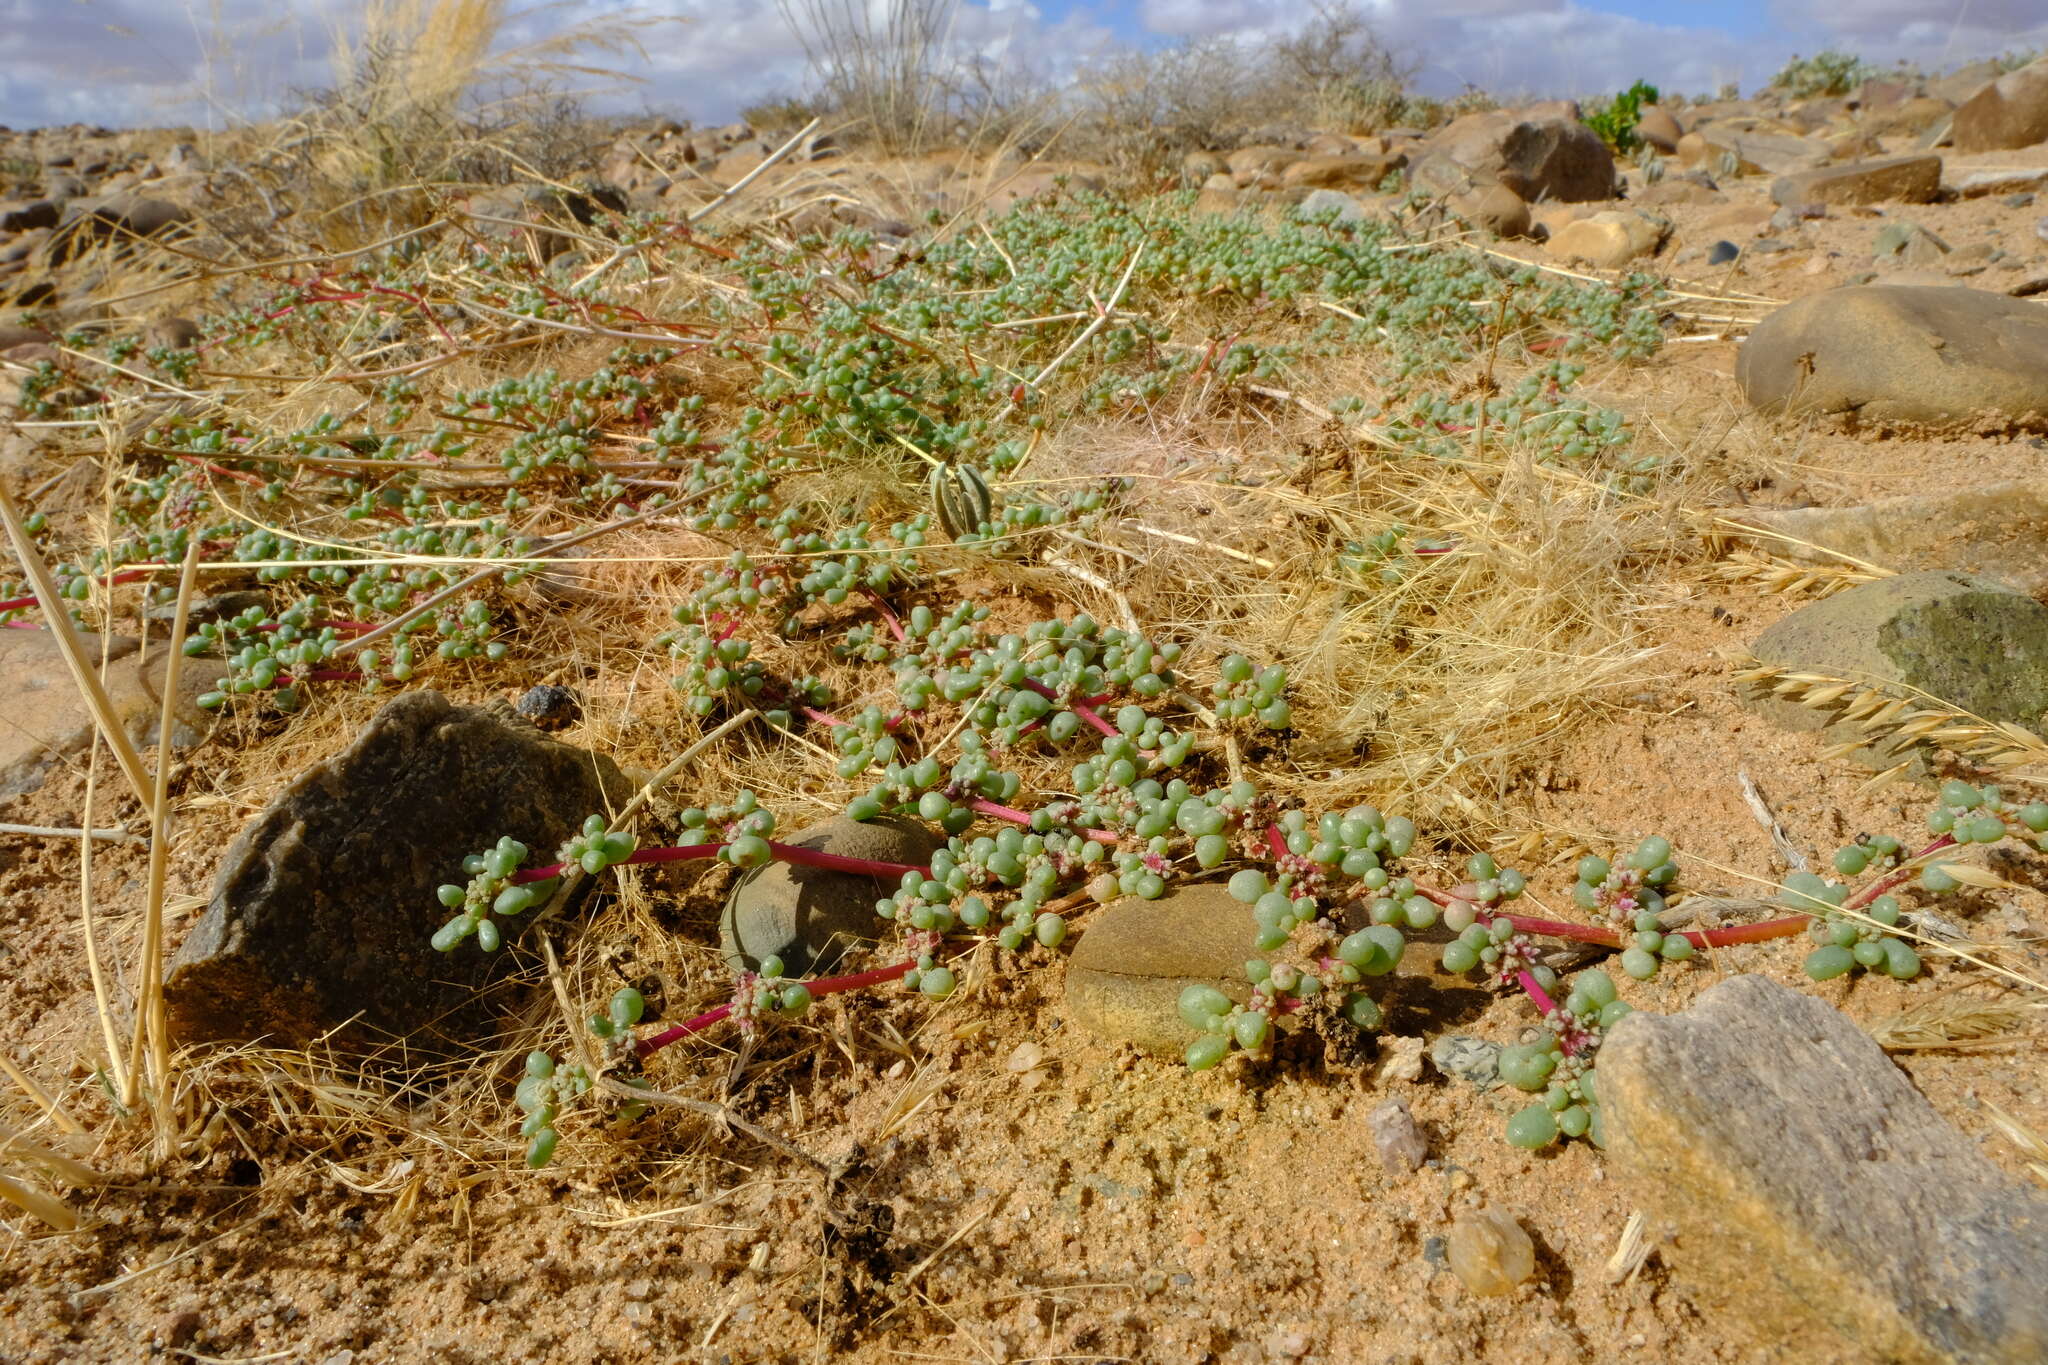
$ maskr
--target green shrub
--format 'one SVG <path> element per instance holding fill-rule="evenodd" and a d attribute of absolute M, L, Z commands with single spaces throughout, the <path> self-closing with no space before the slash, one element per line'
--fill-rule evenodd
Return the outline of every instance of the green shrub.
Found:
<path fill-rule="evenodd" d="M 1604 103 L 1594 107 L 1585 115 L 1584 122 L 1591 128 L 1615 151 L 1625 153 L 1633 150 L 1640 143 L 1635 132 L 1644 104 L 1655 104 L 1659 98 L 1659 89 L 1639 79 L 1630 87 Z"/>

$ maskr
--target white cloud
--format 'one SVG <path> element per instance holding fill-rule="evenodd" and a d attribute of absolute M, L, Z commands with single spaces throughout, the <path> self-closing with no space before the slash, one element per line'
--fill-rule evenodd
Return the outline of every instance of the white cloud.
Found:
<path fill-rule="evenodd" d="M 1666 6 L 1656 22 L 1591 9 L 1581 0 L 1359 0 L 1385 40 L 1420 63 L 1420 86 L 1433 93 L 1453 93 L 1467 83 L 1505 94 L 1604 94 L 1641 77 L 1670 90 L 1699 93 L 1732 81 L 1755 89 L 1793 53 L 1840 45 L 1884 64 L 1900 57 L 1938 68 L 2012 48 L 2048 46 L 2048 0 L 1773 0 L 1774 35 L 1741 39 L 1708 24 L 1713 6 Z M 259 116 L 330 77 L 326 54 L 333 24 L 360 16 L 360 0 L 196 0 L 0 0 L 0 122 L 19 126 L 76 121 L 112 125 L 208 121 L 210 108 Z M 647 0 L 642 9 L 675 20 L 645 33 L 646 61 L 625 61 L 641 81 L 599 101 L 600 107 L 647 110 L 721 122 L 752 100 L 799 92 L 806 83 L 804 53 L 774 0 Z M 1253 44 L 1305 21 L 1312 8 L 1295 0 L 967 0 L 953 35 L 964 49 L 993 64 L 1020 64 L 1055 78 L 1113 45 L 1102 12 L 1133 19 L 1156 41 L 1227 36 Z M 523 23 L 556 26 L 619 15 L 619 0 L 571 0 Z M 542 36 L 522 26 L 509 40 Z"/>

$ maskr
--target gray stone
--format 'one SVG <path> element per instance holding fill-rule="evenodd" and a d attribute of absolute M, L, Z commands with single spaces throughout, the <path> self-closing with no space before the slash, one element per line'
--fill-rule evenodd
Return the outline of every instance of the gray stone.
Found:
<path fill-rule="evenodd" d="M 1471 1035 L 1452 1033 L 1440 1036 L 1430 1047 L 1430 1061 L 1446 1076 L 1463 1081 L 1482 1091 L 1495 1089 L 1502 1083 L 1499 1073 L 1499 1059 L 1504 1049 L 1501 1044 Z"/>
<path fill-rule="evenodd" d="M 1304 218 L 1319 218 L 1335 213 L 1337 223 L 1352 224 L 1364 221 L 1368 216 L 1366 208 L 1357 198 L 1340 190 L 1323 188 L 1311 191 L 1297 208 L 1297 214 Z"/>
<path fill-rule="evenodd" d="M 884 923 L 876 913 L 876 901 L 893 890 L 896 878 L 879 878 L 775 861 L 755 870 L 731 890 L 721 918 L 721 946 L 730 967 L 754 971 L 769 955 L 780 957 L 789 976 L 807 976 L 831 970 L 849 950 L 874 944 Z M 833 855 L 917 866 L 923 866 L 944 840 L 929 825 L 910 817 L 886 817 L 865 823 L 841 816 L 791 833 L 779 841 Z"/>
<path fill-rule="evenodd" d="M 1973 171 L 1955 184 L 1955 192 L 1962 198 L 1976 198 L 1994 195 L 2007 196 L 2028 195 L 2026 202 L 2014 203 L 2008 199 L 2006 207 L 2024 207 L 2031 202 L 2031 192 L 2048 186 L 2048 168 L 2001 168 Z"/>
<path fill-rule="evenodd" d="M 1728 509 L 1724 515 L 1779 534 L 1760 538 L 1775 555 L 1816 564 L 1836 564 L 1839 554 L 1897 571 L 1951 569 L 1986 576 L 2032 595 L 2048 595 L 2048 491 L 2036 482 L 2016 481 L 1965 489 L 1932 488 L 1867 504 L 1789 509 L 1750 507 Z"/>
<path fill-rule="evenodd" d="M 2048 311 L 2036 304 L 1966 287 L 1874 285 L 1842 288 L 1808 296 L 1776 310 L 1755 327 L 1738 354 L 1736 379 L 1750 404 L 1767 411 L 1841 416 L 1860 426 L 1993 431 L 2048 428 Z"/>
<path fill-rule="evenodd" d="M 1752 649 L 1759 662 L 1779 669 L 1827 675 L 1906 695 L 1920 692 L 1989 720 L 2038 728 L 2048 707 L 2048 607 L 1999 583 L 1954 572 L 1918 572 L 1872 581 L 1800 608 L 1762 632 Z M 1805 732 L 1834 728 L 1834 739 L 1854 738 L 1856 732 L 1838 726 L 1833 713 L 1780 698 L 1755 685 L 1744 693 L 1745 703 L 1783 728 Z"/>
<path fill-rule="evenodd" d="M 1774 203 L 1794 207 L 1810 204 L 1845 205 L 1868 205 L 1889 202 L 1923 204 L 1936 200 L 1941 190 L 1942 159 L 1937 156 L 1917 156 L 1867 161 L 1859 161 L 1787 175 L 1774 181 L 1771 192 Z"/>
<path fill-rule="evenodd" d="M 347 749 L 305 771 L 275 796 L 224 852 L 210 905 L 185 939 L 170 969 L 165 989 L 174 1031 L 183 1041 L 266 1038 L 290 1046 L 337 1027 L 358 1038 L 405 1036 L 414 1049 L 471 1044 L 490 1019 L 484 989 L 510 964 L 510 953 L 484 954 L 472 941 L 443 956 L 427 942 L 447 914 L 434 894 L 442 882 L 463 882 L 462 859 L 510 834 L 546 860 L 587 816 L 628 801 L 634 788 L 609 758 L 557 743 L 505 712 L 456 706 L 434 691 L 400 695 L 377 712 Z"/>
<path fill-rule="evenodd" d="M 1804 1358 L 1817 1340 L 1837 1335 L 1855 1360 L 2020 1365 L 2048 1359 L 2048 1197 L 2001 1172 L 1941 1118 L 1867 1034 L 1832 1006 L 1761 977 L 1740 976 L 1713 986 L 1677 1016 L 1638 1012 L 1617 1024 L 1600 1052 L 1598 1078 L 1609 1161 L 1647 1213 L 1677 1222 L 1680 1236 L 1662 1252 L 1707 1320 L 1740 1325 L 1771 1343 L 1794 1342 Z"/>
<path fill-rule="evenodd" d="M 1715 241 L 1708 249 L 1705 262 L 1710 266 L 1726 265 L 1736 260 L 1740 253 L 1740 248 L 1735 244 L 1724 239 Z"/>
<path fill-rule="evenodd" d="M 1179 995 L 1190 984 L 1209 985 L 1242 1004 L 1252 992 L 1242 968 L 1257 951 L 1257 930 L 1250 908 L 1234 899 L 1220 882 L 1173 889 L 1159 900 L 1119 899 L 1095 913 L 1068 963 L 1065 988 L 1066 1013 L 1076 1025 L 1108 1041 L 1129 1042 L 1160 1055 L 1180 1055 L 1194 1036 L 1178 1013 Z"/>
<path fill-rule="evenodd" d="M 1948 242 L 1919 224 L 1908 220 L 1885 225 L 1876 235 L 1873 245 L 1873 257 L 1881 263 L 1919 267 L 1937 265 L 1953 251 Z"/>

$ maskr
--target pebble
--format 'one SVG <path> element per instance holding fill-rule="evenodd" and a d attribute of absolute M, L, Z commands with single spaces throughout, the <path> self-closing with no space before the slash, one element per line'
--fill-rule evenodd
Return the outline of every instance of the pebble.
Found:
<path fill-rule="evenodd" d="M 1489 1297 L 1507 1294 L 1534 1275 L 1534 1245 L 1528 1234 L 1512 1216 L 1498 1210 L 1486 1209 L 1456 1219 L 1448 1232 L 1446 1251 L 1450 1269 L 1472 1294 Z"/>
<path fill-rule="evenodd" d="M 1419 1169 L 1428 1155 L 1428 1141 L 1404 1099 L 1395 1096 L 1382 1102 L 1369 1113 L 1367 1123 L 1384 1167 L 1392 1174 L 1403 1175 Z"/>
<path fill-rule="evenodd" d="M 1740 255 L 1740 248 L 1734 243 L 1724 239 L 1714 242 L 1708 249 L 1706 259 L 1708 266 L 1718 266 L 1733 262 Z"/>
<path fill-rule="evenodd" d="M 1502 1045 L 1475 1036 L 1462 1034 L 1447 1034 L 1438 1038 L 1430 1051 L 1431 1061 L 1443 1075 L 1462 1080 L 1482 1091 L 1493 1089 L 1501 1083 L 1498 1068 Z"/>
<path fill-rule="evenodd" d="M 1006 1069 L 1012 1073 L 1021 1074 L 1029 1072 L 1042 1065 L 1046 1059 L 1045 1049 L 1035 1041 L 1026 1040 L 1013 1049 L 1006 1061 Z"/>

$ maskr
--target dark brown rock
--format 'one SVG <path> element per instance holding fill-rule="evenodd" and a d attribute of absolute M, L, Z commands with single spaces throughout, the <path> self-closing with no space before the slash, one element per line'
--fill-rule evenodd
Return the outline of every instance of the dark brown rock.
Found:
<path fill-rule="evenodd" d="M 1416 183 L 1436 193 L 1455 194 L 1478 191 L 1495 184 L 1505 186 L 1526 201 L 1585 202 L 1612 198 L 1617 184 L 1613 157 L 1598 135 L 1577 121 L 1550 114 L 1533 118 L 1510 110 L 1464 115 L 1431 137 L 1412 174 Z"/>
<path fill-rule="evenodd" d="M 1753 330 L 1739 352 L 1735 377 L 1749 403 L 1763 410 L 1842 415 L 1866 425 L 1906 424 L 1937 429 L 2048 429 L 2048 311 L 2034 303 L 1968 288 L 1880 285 L 1844 288 L 1805 297 L 1773 312 Z"/>
<path fill-rule="evenodd" d="M 1679 139 L 1684 135 L 1684 128 L 1670 112 L 1655 104 L 1648 104 L 1641 107 L 1635 133 L 1642 141 L 1659 152 L 1667 155 L 1675 153 Z"/>
<path fill-rule="evenodd" d="M 54 228 L 58 223 L 61 210 L 59 204 L 47 199 L 32 201 L 16 201 L 0 202 L 0 233 L 22 232 L 42 228 Z"/>
<path fill-rule="evenodd" d="M 755 870 L 731 891 L 721 918 L 721 947 L 731 968 L 753 970 L 769 955 L 780 957 L 789 976 L 808 976 L 831 970 L 849 950 L 873 945 L 886 924 L 876 912 L 876 901 L 894 890 L 894 880 L 774 862 Z M 944 840 L 930 825 L 909 817 L 885 817 L 864 823 L 841 817 L 789 833 L 781 842 L 834 855 L 918 866 L 924 866 Z"/>
<path fill-rule="evenodd" d="M 2008 73 L 1980 89 L 1956 109 L 1950 131 L 1958 152 L 1968 153 L 2021 148 L 2048 140 L 2048 58 L 2039 58 L 2025 67 Z"/>
<path fill-rule="evenodd" d="M 1639 1011 L 1617 1024 L 1600 1052 L 1598 1080 L 1609 1161 L 1648 1213 L 1678 1223 L 1679 1237 L 1662 1253 L 1703 1314 L 1811 1358 L 1815 1342 L 1831 1338 L 1850 1348 L 1844 1359 L 1929 1364 L 2030 1365 L 2048 1356 L 2048 1197 L 2001 1172 L 1940 1116 L 1867 1034 L 1832 1006 L 1758 976 L 1739 976 L 1710 988 L 1686 1011 L 1670 1017 Z"/>
<path fill-rule="evenodd" d="M 1195 1036 L 1178 1014 L 1179 993 L 1192 983 L 1212 986 L 1241 1004 L 1250 997 L 1251 985 L 1242 968 L 1257 952 L 1257 930 L 1250 908 L 1231 897 L 1223 883 L 1210 883 L 1175 889 L 1154 902 L 1130 897 L 1111 903 L 1093 917 L 1068 963 L 1065 991 L 1066 1012 L 1076 1025 L 1106 1040 L 1132 1043 L 1160 1055 L 1180 1055 Z"/>
<path fill-rule="evenodd" d="M 212 899 L 171 965 L 165 989 L 174 1032 L 182 1041 L 265 1038 L 291 1046 L 336 1027 L 360 1038 L 407 1036 L 413 1048 L 467 1042 L 486 1026 L 489 1004 L 481 992 L 508 964 L 509 954 L 484 954 L 471 942 L 444 956 L 428 943 L 447 913 L 435 898 L 438 884 L 465 881 L 461 860 L 510 834 L 545 859 L 593 812 L 617 807 L 634 789 L 610 759 L 550 740 L 525 723 L 453 704 L 435 691 L 400 695 L 376 713 L 348 749 L 302 773 L 250 822 L 223 854 Z"/>
<path fill-rule="evenodd" d="M 1920 204 L 1933 202 L 1941 192 L 1942 158 L 1929 155 L 1854 162 L 1783 176 L 1773 183 L 1771 195 L 1775 203 L 1795 208 L 1810 204 L 1839 205 L 1865 205 L 1892 202 Z"/>

